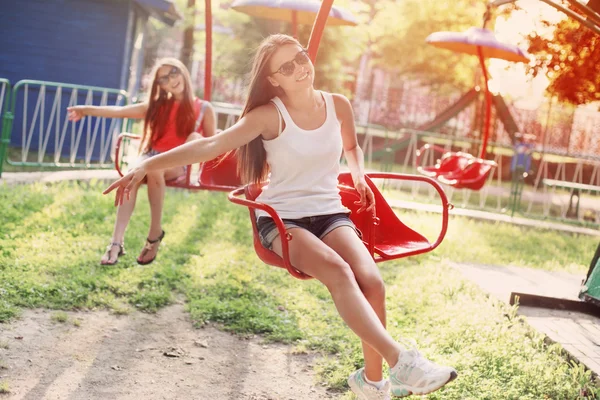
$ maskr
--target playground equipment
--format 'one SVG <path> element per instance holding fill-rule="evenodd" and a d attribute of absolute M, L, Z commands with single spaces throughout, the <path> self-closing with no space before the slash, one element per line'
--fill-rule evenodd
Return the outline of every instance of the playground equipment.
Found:
<path fill-rule="evenodd" d="M 283 21 L 291 23 L 293 36 L 297 38 L 298 28 L 298 24 L 308 25 L 313 23 L 320 7 L 320 2 L 313 0 L 235 0 L 231 6 L 232 9 L 259 18 Z M 351 13 L 338 7 L 332 6 L 326 24 L 338 26 L 344 25 L 351 26 L 357 25 L 357 21 Z"/>
<path fill-rule="evenodd" d="M 600 307 L 600 242 L 593 257 L 590 266 L 590 268 L 587 274 L 584 284 L 580 293 L 580 298 L 585 301 L 587 301 L 599 307 Z"/>
<path fill-rule="evenodd" d="M 195 169 L 192 165 L 188 166 L 186 175 L 184 179 L 167 182 L 167 186 L 186 189 L 199 190 L 229 191 L 242 185 L 241 181 L 237 173 L 237 163 L 234 154 L 231 153 L 227 155 L 198 165 L 198 178 L 196 182 L 192 177 L 192 173 Z M 212 17 L 211 0 L 205 0 L 205 23 L 204 27 L 206 35 L 205 48 L 205 66 L 204 101 L 210 101 L 212 93 Z M 121 169 L 121 160 L 122 149 L 124 141 L 133 140 L 140 140 L 141 136 L 128 133 L 123 133 L 118 136 L 116 146 L 115 167 L 119 175 L 123 176 Z"/>
<path fill-rule="evenodd" d="M 197 167 L 191 165 L 187 166 L 185 175 L 183 178 L 166 182 L 167 186 L 176 188 L 196 190 L 230 191 L 235 188 L 241 186 L 241 181 L 237 173 L 237 162 L 235 157 L 232 153 L 225 156 L 204 163 L 200 163 Z M 121 160 L 123 149 L 123 142 L 126 140 L 134 140 L 138 141 L 142 138 L 140 136 L 127 133 L 123 133 L 118 136 L 116 147 L 115 167 L 120 176 L 125 175 L 121 169 Z M 197 180 L 191 176 L 197 172 Z"/>
<path fill-rule="evenodd" d="M 339 187 L 343 205 L 352 211 L 350 215 L 353 222 L 362 233 L 363 242 L 376 262 L 381 262 L 424 253 L 435 249 L 442 241 L 446 234 L 448 223 L 448 212 L 453 206 L 449 203 L 443 190 L 437 182 L 430 178 L 416 175 L 385 173 L 371 173 L 366 176 L 367 182 L 374 194 L 377 207 L 376 212 L 357 214 L 358 206 L 354 203 L 361 198 L 353 187 L 351 174 L 342 172 L 339 177 Z M 431 185 L 437 192 L 441 200 L 442 212 L 442 226 L 436 240 L 432 242 L 419 233 L 404 224 L 394 212 L 371 179 L 380 179 L 424 182 Z M 272 207 L 254 201 L 262 191 L 263 185 L 252 184 L 232 191 L 229 196 L 229 201 L 249 208 L 254 234 L 254 244 L 255 250 L 260 259 L 267 264 L 287 269 L 292 276 L 302 279 L 312 278 L 294 268 L 289 259 L 288 242 L 293 239 L 292 233 L 286 232 L 283 222 Z M 266 211 L 273 219 L 282 238 L 286 238 L 282 243 L 283 257 L 279 257 L 276 253 L 262 246 L 257 232 L 255 209 Z"/>
<path fill-rule="evenodd" d="M 397 152 L 402 151 L 412 146 L 410 129 L 401 128 L 394 133 L 386 127 L 369 124 L 364 130 L 365 136 L 362 147 L 370 164 L 374 160 L 381 161 L 381 171 L 388 171 L 395 162 Z M 459 98 L 437 114 L 433 119 L 412 129 L 418 132 L 434 132 L 465 110 L 478 99 L 481 92 L 480 87 L 474 87 L 460 96 Z M 496 110 L 496 117 L 502 124 L 512 143 L 516 143 L 519 129 L 506 103 L 500 93 L 492 96 L 493 105 Z M 432 146 L 412 150 L 411 154 L 418 154 L 414 164 L 421 173 L 434 178 L 438 175 L 435 168 L 423 167 L 423 162 L 433 165 L 435 161 Z M 384 140 L 374 145 L 374 137 L 377 130 L 385 132 Z M 438 147 L 434 148 L 441 151 L 436 160 L 447 152 L 452 147 L 448 144 L 444 149 Z M 432 150 L 428 155 L 427 150 Z M 427 155 L 424 161 L 423 155 Z M 461 123 L 457 120 L 455 124 Z"/>
<path fill-rule="evenodd" d="M 452 208 L 441 186 L 431 178 L 421 176 L 385 173 L 376 173 L 370 174 L 366 177 L 367 183 L 374 193 L 377 210 L 370 213 L 357 214 L 358 206 L 354 203 L 361 197 L 353 187 L 351 175 L 343 172 L 339 177 L 339 187 L 343 205 L 351 210 L 350 217 L 357 227 L 363 234 L 363 242 L 376 262 L 380 262 L 423 253 L 433 250 L 441 243 L 446 233 L 448 221 L 448 210 Z M 418 181 L 430 184 L 437 192 L 441 200 L 442 212 L 442 226 L 437 238 L 433 243 L 429 241 L 422 235 L 402 223 L 374 184 L 372 179 L 393 179 L 407 181 Z M 293 267 L 289 258 L 288 242 L 293 239 L 292 233 L 286 232 L 283 222 L 272 207 L 254 201 L 262 190 L 263 184 L 250 184 L 232 191 L 229 195 L 229 200 L 234 203 L 248 207 L 253 227 L 254 243 L 255 250 L 260 259 L 267 264 L 287 269 L 291 275 L 299 279 L 308 279 L 312 278 Z M 260 242 L 256 224 L 255 208 L 266 211 L 274 220 L 281 238 L 285 238 L 282 242 L 283 258 L 268 249 L 264 248 Z M 324 0 L 321 4 L 309 41 L 308 51 L 314 63 L 322 33 L 334 0 Z"/>
<path fill-rule="evenodd" d="M 428 36 L 426 41 L 434 46 L 451 50 L 455 52 L 470 54 L 478 56 L 484 81 L 485 105 L 485 121 L 480 154 L 478 158 L 466 153 L 446 153 L 434 166 L 421 168 L 421 172 L 434 176 L 441 182 L 457 188 L 466 188 L 474 190 L 478 190 L 482 188 L 490 172 L 497 166 L 495 162 L 486 160 L 487 150 L 487 145 L 489 137 L 492 98 L 488 86 L 488 73 L 485 64 L 485 58 L 497 58 L 515 62 L 530 61 L 518 47 L 502 43 L 497 40 L 492 32 L 485 28 L 490 18 L 490 4 L 484 16 L 483 28 L 473 27 L 462 33 L 452 32 L 437 32 Z M 424 147 L 416 153 L 419 160 L 425 150 L 430 147 Z"/>
<path fill-rule="evenodd" d="M 579 293 L 579 300 L 545 296 L 532 294 L 528 293 L 512 292 L 510 296 L 510 305 L 518 304 L 523 306 L 527 306 L 560 310 L 569 311 L 581 312 L 600 317 L 600 244 L 599 244 L 593 257 L 586 277 L 584 280 Z"/>
<path fill-rule="evenodd" d="M 511 304 L 518 304 L 530 306 L 583 312 L 600 316 L 600 244 L 592 259 L 590 267 L 579 294 L 580 301 L 512 292 L 510 300 Z M 600 1 L 596 0 L 590 1 L 587 6 L 576 0 L 567 0 L 573 9 L 568 9 L 549 0 L 540 0 L 573 18 L 600 36 Z M 586 185 L 554 180 L 542 179 L 546 186 L 563 187 L 571 190 L 571 204 L 575 189 L 577 192 L 577 200 L 579 203 L 579 191 L 595 191 L 600 192 L 600 186 Z M 516 1 L 514 0 L 497 0 L 490 4 L 495 7 Z M 541 166 L 536 181 L 536 187 L 539 182 L 541 173 L 547 173 Z M 592 182 L 596 172 L 592 176 Z M 564 169 L 562 173 L 564 179 Z"/>
<path fill-rule="evenodd" d="M 366 135 L 362 147 L 370 162 L 374 159 L 382 159 L 385 168 L 393 162 L 394 154 L 398 151 L 402 150 L 408 147 L 410 143 L 410 135 L 402 129 L 395 135 L 390 135 L 387 128 L 379 127 L 385 131 L 385 141 L 375 147 L 372 143 L 373 136 L 369 134 L 371 131 L 368 126 L 365 130 Z M 418 131 L 430 132 L 437 129 L 453 118 L 477 99 L 479 92 L 479 88 L 473 88 L 461 96 L 458 100 L 451 104 L 437 115 L 430 121 L 415 128 Z"/>

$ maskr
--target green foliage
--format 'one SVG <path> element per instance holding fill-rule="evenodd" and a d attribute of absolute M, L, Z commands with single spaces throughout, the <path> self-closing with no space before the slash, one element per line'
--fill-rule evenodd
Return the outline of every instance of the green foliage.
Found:
<path fill-rule="evenodd" d="M 590 258 L 598 241 L 597 237 L 565 233 L 559 234 L 555 231 L 529 228 L 500 222 L 480 221 L 462 217 L 451 217 L 447 234 L 441 245 L 430 255 L 423 256 L 426 259 L 433 256 L 456 262 L 467 262 L 488 265 L 511 265 L 557 271 L 561 270 L 576 273 L 585 273 L 589 265 Z M 439 233 L 441 216 L 434 214 L 424 214 L 408 210 L 400 212 L 403 222 L 430 238 L 434 238 Z"/>
<path fill-rule="evenodd" d="M 65 312 L 61 311 L 59 311 L 52 314 L 51 319 L 53 322 L 60 323 L 64 323 L 68 321 L 68 316 Z"/>
<path fill-rule="evenodd" d="M 7 381 L 1 381 L 0 384 L 0 394 L 7 394 L 11 393 L 10 387 Z"/>
<path fill-rule="evenodd" d="M 237 275 L 227 275 L 219 274 L 218 280 L 211 284 L 201 287 L 196 299 L 189 303 L 191 315 L 196 324 L 201 325 L 209 321 L 225 324 L 226 329 L 239 333 L 254 333 L 263 334 L 267 339 L 291 342 L 300 339 L 302 335 L 298 328 L 293 314 L 278 308 L 276 299 L 272 296 L 267 294 L 266 289 L 249 282 L 240 282 Z"/>
<path fill-rule="evenodd" d="M 473 86 L 474 74 L 477 67 L 477 57 L 454 53 L 448 50 L 439 49 L 427 44 L 425 40 L 429 34 L 439 31 L 463 31 L 470 27 L 482 25 L 486 2 L 482 0 L 459 0 L 451 2 L 442 2 L 434 0 L 376 1 L 371 0 L 366 2 L 372 5 L 366 13 L 370 23 L 361 27 L 371 42 L 375 63 L 392 71 L 403 77 L 410 77 L 421 80 L 423 84 L 437 86 L 443 85 L 463 90 Z"/>
<path fill-rule="evenodd" d="M 598 67 L 600 63 L 600 37 L 596 34 L 573 19 L 567 18 L 555 24 L 552 33 L 546 36 L 540 36 L 533 32 L 528 36 L 529 44 L 528 51 L 536 57 L 536 65 L 528 67 L 530 73 L 535 76 L 541 73 L 545 74 L 550 81 L 548 91 L 560 100 L 576 105 L 585 104 L 600 100 L 600 75 Z M 544 25 L 553 26 L 547 21 Z"/>

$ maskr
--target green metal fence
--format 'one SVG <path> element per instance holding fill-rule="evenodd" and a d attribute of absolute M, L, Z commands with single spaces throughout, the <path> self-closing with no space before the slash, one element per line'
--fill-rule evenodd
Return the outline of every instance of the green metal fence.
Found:
<path fill-rule="evenodd" d="M 131 121 L 116 118 L 86 117 L 77 122 L 68 121 L 66 107 L 80 104 L 105 106 L 129 104 L 130 100 L 127 92 L 122 90 L 90 86 L 31 80 L 20 80 L 8 91 L 10 104 L 5 100 L 2 131 L 2 139 L 0 143 L 0 177 L 5 164 L 24 167 L 104 169 L 114 168 L 114 140 L 121 131 L 130 129 Z M 8 151 L 12 136 L 18 139 L 20 146 L 15 150 Z M 19 127 L 14 126 L 15 118 L 20 121 Z"/>
<path fill-rule="evenodd" d="M 1 177 L 2 167 L 4 160 L 7 145 L 10 140 L 10 133 L 9 133 L 11 121 L 10 122 L 6 112 L 10 102 L 11 88 L 10 82 L 6 79 L 0 77 L 0 175 Z"/>
<path fill-rule="evenodd" d="M 489 176 L 482 190 L 457 189 L 444 185 L 447 196 L 457 208 L 462 208 L 501 213 L 519 214 L 524 217 L 556 220 L 566 223 L 586 226 L 597 229 L 600 225 L 600 204 L 598 200 L 600 189 L 600 158 L 569 156 L 541 151 L 536 148 L 532 154 L 531 173 L 515 195 L 511 186 L 515 184 L 510 179 L 511 158 L 515 153 L 515 149 L 498 143 L 491 142 L 488 151 L 488 158 L 494 160 L 498 166 Z M 461 151 L 473 154 L 482 141 L 475 138 L 457 138 L 437 133 L 403 129 L 394 132 L 383 128 L 357 126 L 357 133 L 363 135 L 361 146 L 365 154 L 365 162 L 368 169 L 409 173 L 418 173 L 415 154 L 418 148 L 426 143 L 434 144 L 448 151 Z M 435 194 L 417 183 L 397 183 L 395 188 L 408 194 L 404 199 L 416 202 L 435 201 Z M 442 154 L 427 150 L 422 156 L 421 165 L 434 165 Z M 576 213 L 569 214 L 569 206 L 574 200 Z"/>

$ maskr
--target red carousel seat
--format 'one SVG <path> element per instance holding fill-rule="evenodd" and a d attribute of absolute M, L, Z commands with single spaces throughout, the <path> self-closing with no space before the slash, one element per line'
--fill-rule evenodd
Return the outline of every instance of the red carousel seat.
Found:
<path fill-rule="evenodd" d="M 416 151 L 416 158 L 417 170 L 422 174 L 429 177 L 435 178 L 442 175 L 447 175 L 463 169 L 474 157 L 470 154 L 462 152 L 447 152 L 445 148 L 435 145 L 426 144 Z M 442 157 L 432 166 L 421 166 L 421 159 L 428 149 L 442 153 L 443 153 Z"/>
<path fill-rule="evenodd" d="M 363 235 L 362 239 L 376 263 L 428 252 L 436 248 L 442 241 L 446 233 L 448 221 L 448 211 L 451 207 L 441 186 L 431 178 L 414 175 L 383 173 L 370 173 L 366 179 L 374 194 L 377 214 L 373 213 L 357 213 L 359 205 L 353 204 L 361 198 L 352 185 L 352 179 L 350 173 L 342 173 L 339 177 L 339 187 L 343 205 L 351 210 L 350 217 Z M 371 179 L 390 179 L 420 181 L 430 184 L 437 190 L 441 200 L 443 209 L 442 216 L 442 227 L 436 241 L 431 243 L 422 235 L 402 223 Z M 262 185 L 252 184 L 232 191 L 229 195 L 229 200 L 237 204 L 243 205 L 249 208 L 254 235 L 254 247 L 259 258 L 266 264 L 287 269 L 292 276 L 301 279 L 310 279 L 310 277 L 293 267 L 289 259 L 289 241 L 293 239 L 293 235 L 287 232 L 282 221 L 271 206 L 254 201 L 262 190 Z M 276 253 L 263 247 L 259 239 L 256 224 L 255 209 L 264 210 L 272 217 L 282 237 L 287 238 L 282 243 L 283 257 L 279 257 Z"/>
<path fill-rule="evenodd" d="M 200 172 L 197 182 L 193 182 L 191 176 L 192 170 L 192 166 L 188 166 L 186 175 L 174 180 L 166 182 L 166 185 L 170 187 L 198 190 L 230 191 L 241 186 L 242 182 L 237 173 L 237 164 L 235 156 L 233 152 L 225 156 L 217 158 L 199 165 Z M 128 133 L 121 133 L 117 139 L 116 148 L 115 167 L 120 176 L 123 176 L 120 163 L 122 156 L 122 143 L 124 139 L 135 140 L 141 140 L 141 136 Z"/>
<path fill-rule="evenodd" d="M 474 190 L 480 190 L 484 185 L 489 175 L 497 165 L 494 161 L 480 159 L 475 157 L 470 154 L 462 152 L 446 152 L 445 149 L 439 146 L 426 144 L 416 152 L 417 158 L 416 157 L 417 168 L 420 173 L 426 176 L 439 179 L 438 181 L 458 189 L 463 188 Z M 430 149 L 439 152 L 445 152 L 439 161 L 433 166 L 420 166 L 424 152 Z"/>
<path fill-rule="evenodd" d="M 484 185 L 489 175 L 497 165 L 494 161 L 479 159 L 474 159 L 469 162 L 465 168 L 450 175 L 438 176 L 438 180 L 443 183 L 447 184 L 456 188 L 465 188 L 473 190 L 480 190 Z"/>
<path fill-rule="evenodd" d="M 212 190 L 219 191 L 224 191 L 228 192 L 235 188 L 242 186 L 242 182 L 237 172 L 237 160 L 233 152 L 232 152 L 224 156 L 201 164 L 201 170 L 198 182 L 198 189 Z"/>

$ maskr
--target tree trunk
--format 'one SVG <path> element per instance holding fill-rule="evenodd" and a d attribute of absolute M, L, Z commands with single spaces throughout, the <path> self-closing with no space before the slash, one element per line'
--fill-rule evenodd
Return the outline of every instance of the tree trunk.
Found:
<path fill-rule="evenodd" d="M 183 43 L 181 51 L 180 60 L 188 69 L 190 72 L 192 69 L 192 65 L 194 49 L 194 42 L 195 20 L 195 6 L 196 0 L 188 0 L 186 14 L 186 25 L 183 34 Z"/>

